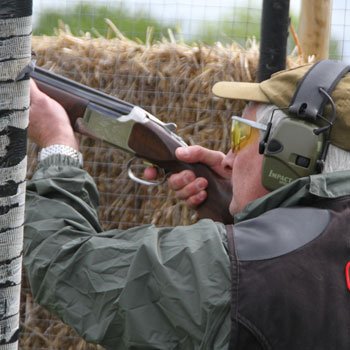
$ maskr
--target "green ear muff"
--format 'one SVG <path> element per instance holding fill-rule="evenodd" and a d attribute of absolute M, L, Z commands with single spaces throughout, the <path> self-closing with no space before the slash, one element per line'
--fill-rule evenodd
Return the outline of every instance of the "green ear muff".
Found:
<path fill-rule="evenodd" d="M 316 135 L 313 131 L 318 128 L 315 124 L 301 120 L 297 118 L 288 118 L 284 119 L 279 123 L 265 146 L 264 155 L 262 181 L 263 186 L 271 191 L 291 182 L 297 178 L 307 176 L 317 172 L 318 161 L 322 152 L 325 137 L 323 133 Z"/>

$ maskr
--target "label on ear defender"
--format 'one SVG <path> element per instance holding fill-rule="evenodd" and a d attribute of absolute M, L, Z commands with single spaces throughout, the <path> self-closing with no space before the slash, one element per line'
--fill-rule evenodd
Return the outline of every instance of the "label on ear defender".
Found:
<path fill-rule="evenodd" d="M 285 176 L 281 174 L 277 173 L 270 169 L 268 176 L 278 181 L 281 185 L 285 185 L 293 181 L 293 179 L 291 177 Z"/>

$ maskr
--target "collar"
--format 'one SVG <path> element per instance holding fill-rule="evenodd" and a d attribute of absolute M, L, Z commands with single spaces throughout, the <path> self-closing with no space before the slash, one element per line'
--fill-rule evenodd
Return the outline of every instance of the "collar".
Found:
<path fill-rule="evenodd" d="M 317 174 L 297 179 L 291 183 L 280 188 L 250 203 L 239 213 L 234 216 L 235 223 L 256 217 L 269 210 L 279 207 L 289 207 L 299 205 L 303 203 L 315 200 L 317 198 L 339 198 L 350 194 L 350 188 L 349 184 L 350 174 L 350 170 L 341 171 L 323 174 Z"/>

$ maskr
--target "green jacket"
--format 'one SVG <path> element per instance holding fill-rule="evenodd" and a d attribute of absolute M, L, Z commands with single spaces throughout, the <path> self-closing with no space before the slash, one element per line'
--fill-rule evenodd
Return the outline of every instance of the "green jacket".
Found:
<path fill-rule="evenodd" d="M 92 178 L 83 170 L 77 167 L 73 160 L 66 157 L 52 156 L 41 163 L 32 180 L 28 182 L 25 231 L 24 262 L 35 300 L 73 327 L 87 340 L 98 343 L 109 349 L 227 349 L 230 336 L 230 267 L 225 226 L 210 220 L 200 220 L 196 225 L 159 228 L 150 225 L 124 230 L 102 231 L 97 218 L 98 193 Z M 252 203 L 235 218 L 236 222 L 251 218 L 278 206 L 285 207 L 297 205 L 306 199 L 317 197 L 339 197 L 350 193 L 348 184 L 349 172 L 339 172 L 328 176 L 316 175 L 298 180 Z"/>

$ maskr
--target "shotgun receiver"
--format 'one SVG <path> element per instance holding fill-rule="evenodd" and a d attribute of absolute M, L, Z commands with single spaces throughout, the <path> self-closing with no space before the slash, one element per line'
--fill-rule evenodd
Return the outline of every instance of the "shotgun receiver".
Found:
<path fill-rule="evenodd" d="M 181 171 L 187 169 L 191 170 L 198 176 L 205 177 L 208 181 L 207 198 L 197 209 L 200 218 L 209 218 L 227 224 L 232 223 L 233 219 L 228 209 L 232 194 L 231 187 L 227 180 L 222 178 L 205 165 L 200 163 L 190 164 L 179 161 L 175 155 L 175 149 L 181 146 L 187 146 L 180 136 L 175 134 L 176 125 L 164 123 L 146 111 L 139 107 L 68 79 L 38 67 L 30 74 L 41 90 L 63 106 L 69 117 L 74 130 L 79 133 L 103 140 L 112 145 L 137 157 L 142 158 L 163 169 L 166 174 Z M 130 170 L 129 175 L 134 180 L 138 181 Z"/>

